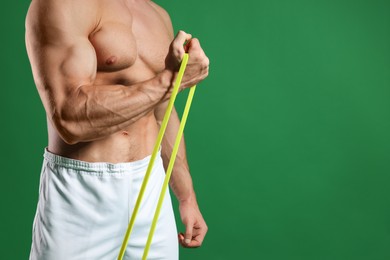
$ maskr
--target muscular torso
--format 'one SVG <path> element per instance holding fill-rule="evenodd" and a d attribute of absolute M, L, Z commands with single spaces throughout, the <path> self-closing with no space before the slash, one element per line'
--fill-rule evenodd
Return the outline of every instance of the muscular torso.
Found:
<path fill-rule="evenodd" d="M 90 34 L 89 39 L 96 52 L 97 70 L 94 85 L 121 84 L 131 87 L 131 85 L 151 78 L 164 69 L 164 60 L 168 52 L 169 45 L 173 36 L 165 15 L 161 8 L 151 1 L 143 0 L 96 0 L 100 18 L 98 24 Z M 97 162 L 101 161 L 114 163 L 134 161 L 143 158 L 152 152 L 153 146 L 159 130 L 153 110 L 146 115 L 125 129 L 101 139 L 88 142 L 82 142 L 70 145 L 63 141 L 50 121 L 48 120 L 49 151 L 64 156 L 84 161 Z"/>

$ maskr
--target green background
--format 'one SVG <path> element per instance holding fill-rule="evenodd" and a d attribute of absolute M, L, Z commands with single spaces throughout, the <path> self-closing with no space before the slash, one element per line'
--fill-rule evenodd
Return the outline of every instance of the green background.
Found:
<path fill-rule="evenodd" d="M 207 1 L 160 1 L 171 15 L 175 30 L 183 29 L 198 37 L 211 61 L 209 78 L 199 85 L 194 101 L 186 131 L 186 139 L 191 169 L 200 206 L 209 227 L 209 232 L 202 247 L 195 250 L 181 249 L 181 259 L 233 259 L 298 260 L 328 259 L 379 260 L 390 259 L 390 0 L 327 0 Z M 2 112 L 1 133 L 1 242 L 1 259 L 27 259 L 30 249 L 32 224 L 38 196 L 38 186 L 43 150 L 47 143 L 45 112 L 34 85 L 24 45 L 24 19 L 29 0 L 3 2 L 1 21 L 1 76 L 2 84 L 0 108 Z M 183 105 L 185 95 L 180 95 L 178 111 Z"/>

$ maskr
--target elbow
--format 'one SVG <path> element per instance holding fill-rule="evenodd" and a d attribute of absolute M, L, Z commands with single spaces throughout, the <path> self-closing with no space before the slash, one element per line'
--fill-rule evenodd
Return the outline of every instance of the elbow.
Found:
<path fill-rule="evenodd" d="M 66 135 L 67 136 L 63 135 L 61 136 L 63 141 L 67 144 L 70 145 L 74 145 L 80 142 L 80 140 L 74 136 Z"/>
<path fill-rule="evenodd" d="M 70 120 L 66 120 L 65 118 L 58 115 L 58 114 L 54 113 L 52 119 L 52 120 L 57 131 L 57 132 L 61 138 L 66 144 L 73 145 L 78 143 L 82 140 L 80 131 L 81 127 L 77 124 L 79 123 Z"/>
<path fill-rule="evenodd" d="M 79 130 L 78 132 L 78 128 L 75 123 L 69 122 L 67 122 L 63 120 L 60 120 L 63 122 L 58 122 L 56 125 L 57 130 L 60 136 L 64 142 L 70 145 L 73 145 L 78 143 L 81 142 L 81 138 L 82 140 Z"/>

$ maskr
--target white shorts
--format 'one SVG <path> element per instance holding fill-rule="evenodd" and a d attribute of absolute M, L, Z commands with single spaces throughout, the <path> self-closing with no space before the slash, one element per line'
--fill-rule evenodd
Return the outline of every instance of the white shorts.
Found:
<path fill-rule="evenodd" d="M 36 213 L 33 224 L 33 233 L 30 260 L 116 260 L 122 243 L 141 185 L 151 156 L 134 162 L 112 164 L 103 162 L 91 163 L 63 157 L 49 152 L 45 147 L 43 164 L 40 178 L 39 197 Z M 130 239 L 123 259 L 141 259 L 165 174 L 161 157 L 159 153 L 156 159 Z M 170 195 L 167 191 L 148 257 L 151 260 L 178 260 L 178 242 L 176 225 Z"/>

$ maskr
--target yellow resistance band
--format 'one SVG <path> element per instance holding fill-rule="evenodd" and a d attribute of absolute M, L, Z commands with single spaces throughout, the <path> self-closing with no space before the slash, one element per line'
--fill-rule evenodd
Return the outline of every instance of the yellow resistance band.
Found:
<path fill-rule="evenodd" d="M 118 258 L 118 260 L 122 260 L 129 240 L 142 199 L 153 167 L 154 163 L 156 157 L 164 135 L 174 104 L 187 64 L 189 57 L 190 56 L 186 53 L 183 58 L 173 90 L 161 126 L 149 163 L 137 200 L 123 241 Z M 179 128 L 174 145 L 172 153 L 162 188 L 155 213 L 151 226 L 144 252 L 142 260 L 146 260 L 149 251 L 159 215 L 168 185 L 182 136 L 188 115 L 196 87 L 196 86 L 191 87 L 189 93 L 183 114 Z"/>

